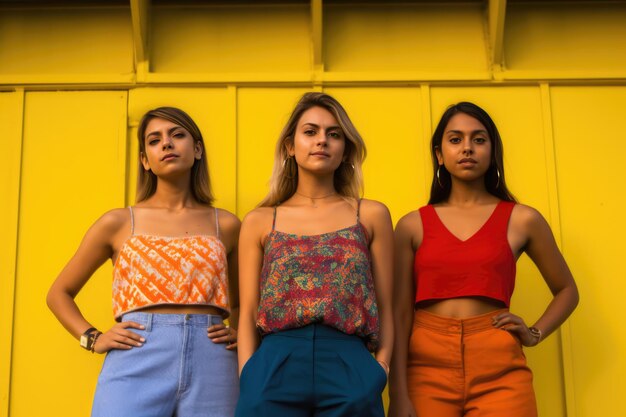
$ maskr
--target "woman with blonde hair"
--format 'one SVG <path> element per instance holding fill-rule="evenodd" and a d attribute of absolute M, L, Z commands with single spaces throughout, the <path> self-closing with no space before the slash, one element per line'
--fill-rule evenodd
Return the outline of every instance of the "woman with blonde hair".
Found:
<path fill-rule="evenodd" d="M 134 207 L 111 210 L 98 219 L 87 232 L 77 251 L 50 288 L 47 299 L 49 307 L 68 331 L 80 341 L 80 346 L 94 353 L 107 353 L 97 386 L 92 411 L 93 417 L 108 416 L 232 416 L 238 396 L 236 357 L 236 330 L 223 325 L 223 319 L 230 314 L 231 324 L 236 327 L 238 306 L 237 289 L 237 247 L 240 222 L 233 214 L 213 206 L 204 141 L 198 127 L 186 113 L 176 108 L 162 107 L 146 112 L 138 128 L 139 150 L 137 200 Z M 98 331 L 81 313 L 74 299 L 93 274 L 109 258 L 113 263 L 113 314 L 118 323 L 105 332 Z"/>
<path fill-rule="evenodd" d="M 342 106 L 331 96 L 321 93 L 307 93 L 300 99 L 279 138 L 269 195 L 243 221 L 240 239 L 240 286 L 241 312 L 238 343 L 241 393 L 236 415 L 241 416 L 384 416 L 381 394 L 386 382 L 393 341 L 393 327 L 391 307 L 392 277 L 392 227 L 388 209 L 379 202 L 361 199 L 362 181 L 361 165 L 365 156 L 365 145 Z"/>
<path fill-rule="evenodd" d="M 449 417 L 475 416 L 486 417 L 531 417 L 537 415 L 531 372 L 527 365 L 522 346 L 536 346 L 561 325 L 573 311 L 578 301 L 578 291 L 570 271 L 554 240 L 549 225 L 536 209 L 518 203 L 506 186 L 503 164 L 503 147 L 499 133 L 491 117 L 474 103 L 462 102 L 447 108 L 434 132 L 431 143 L 433 174 L 429 204 L 404 216 L 395 227 L 396 264 L 395 320 L 397 328 L 390 386 L 390 417 L 426 416 Z M 553 299 L 533 326 L 528 326 L 523 318 L 511 312 L 509 306 L 515 283 L 516 261 L 525 252 L 534 261 L 553 295 Z"/>

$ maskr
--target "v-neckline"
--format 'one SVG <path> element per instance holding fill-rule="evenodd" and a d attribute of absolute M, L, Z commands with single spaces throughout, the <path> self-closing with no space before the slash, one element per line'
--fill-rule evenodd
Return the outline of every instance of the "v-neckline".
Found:
<path fill-rule="evenodd" d="M 470 235 L 467 239 L 463 240 L 453 233 L 445 224 L 442 220 L 437 212 L 435 207 L 431 205 L 432 209 L 437 220 L 441 226 L 445 229 L 447 233 L 451 236 L 457 241 L 461 243 L 465 243 L 471 240 L 476 236 L 480 234 L 483 229 L 491 222 L 495 214 L 499 208 L 503 201 L 499 201 L 496 205 L 492 212 L 487 219 L 474 233 Z"/>

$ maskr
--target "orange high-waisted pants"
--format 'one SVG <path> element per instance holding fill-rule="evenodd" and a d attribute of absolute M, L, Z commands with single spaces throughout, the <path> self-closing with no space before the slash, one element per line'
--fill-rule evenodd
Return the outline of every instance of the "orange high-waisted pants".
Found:
<path fill-rule="evenodd" d="M 532 373 L 526 364 L 526 360 L 520 341 L 507 331 L 492 327 L 492 318 L 505 309 L 465 319 L 456 319 L 438 316 L 418 309 L 415 313 L 407 363 L 408 391 L 418 417 L 537 417 L 536 401 L 532 385 Z"/>

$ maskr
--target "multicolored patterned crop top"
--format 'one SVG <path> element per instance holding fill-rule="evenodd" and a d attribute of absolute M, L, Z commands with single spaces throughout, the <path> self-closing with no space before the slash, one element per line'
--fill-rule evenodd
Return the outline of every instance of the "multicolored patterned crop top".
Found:
<path fill-rule="evenodd" d="M 131 235 L 124 243 L 115 262 L 113 270 L 113 311 L 115 318 L 119 321 L 123 314 L 149 306 L 168 304 L 187 305 L 204 305 L 213 306 L 224 310 L 225 316 L 229 315 L 227 266 L 227 256 L 225 247 L 219 238 L 219 225 L 216 208 L 215 212 L 217 236 L 204 235 L 173 237 L 139 234 L 134 234 L 134 212 L 129 206 L 131 219 Z"/>
<path fill-rule="evenodd" d="M 336 231 L 317 235 L 295 235 L 275 230 L 276 212 L 275 206 L 272 229 L 265 244 L 264 258 L 260 281 L 260 300 L 258 312 L 257 326 L 262 335 L 316 323 L 333 327 L 347 334 L 354 334 L 364 339 L 371 351 L 377 350 L 379 338 L 378 310 L 372 274 L 367 232 L 359 220 L 360 200 L 356 224 Z"/>

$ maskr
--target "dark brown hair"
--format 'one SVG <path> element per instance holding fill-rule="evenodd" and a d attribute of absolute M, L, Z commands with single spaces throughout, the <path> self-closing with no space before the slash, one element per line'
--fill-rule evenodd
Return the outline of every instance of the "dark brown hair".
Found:
<path fill-rule="evenodd" d="M 148 123 L 155 118 L 160 118 L 171 122 L 180 126 L 189 132 L 195 143 L 200 143 L 202 147 L 202 153 L 200 159 L 195 160 L 191 170 L 190 182 L 189 186 L 192 193 L 193 198 L 200 203 L 211 205 L 214 199 L 211 189 L 210 179 L 203 137 L 197 125 L 189 115 L 180 109 L 172 107 L 160 107 L 149 111 L 144 115 L 139 124 L 137 135 L 139 146 L 138 169 L 136 202 L 140 202 L 145 200 L 154 194 L 156 190 L 158 178 L 151 170 L 146 170 L 143 165 L 141 159 L 142 155 L 145 155 L 145 135 Z"/>
<path fill-rule="evenodd" d="M 445 166 L 439 165 L 436 152 L 441 146 L 445 129 L 452 117 L 459 113 L 463 113 L 478 120 L 485 128 L 490 139 L 491 147 L 491 163 L 484 177 L 485 187 L 489 193 L 505 201 L 516 202 L 515 198 L 506 186 L 503 162 L 503 144 L 496 125 L 485 110 L 471 102 L 462 102 L 449 106 L 442 116 L 433 134 L 430 147 L 433 166 L 433 176 L 430 195 L 429 204 L 434 204 L 447 200 L 451 191 L 451 180 L 450 175 Z"/>

